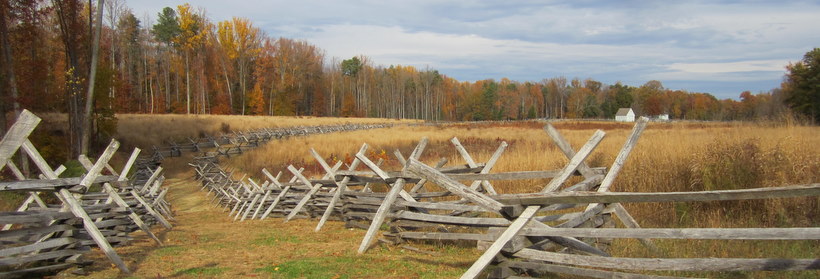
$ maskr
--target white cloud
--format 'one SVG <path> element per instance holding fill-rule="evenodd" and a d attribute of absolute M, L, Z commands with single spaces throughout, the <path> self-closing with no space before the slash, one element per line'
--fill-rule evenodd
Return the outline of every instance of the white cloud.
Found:
<path fill-rule="evenodd" d="M 393 60 L 406 59 L 402 64 L 413 64 L 416 55 L 423 57 L 436 57 L 440 59 L 452 59 L 461 58 L 482 61 L 490 59 L 508 59 L 537 61 L 576 61 L 597 59 L 601 62 L 626 60 L 635 55 L 644 58 L 663 56 L 657 51 L 653 51 L 651 46 L 612 46 L 608 45 L 543 43 L 512 39 L 493 39 L 472 34 L 465 35 L 430 32 L 410 32 L 400 27 L 387 27 L 368 25 L 328 25 L 317 28 L 317 32 L 306 34 L 306 39 L 316 44 L 331 46 L 328 50 L 329 56 L 335 56 L 344 58 L 362 54 L 378 60 L 383 59 Z"/>
<path fill-rule="evenodd" d="M 357 55 L 368 55 L 376 65 L 402 64 L 439 69 L 443 73 L 463 80 L 508 77 L 514 80 L 537 80 L 558 75 L 594 78 L 606 82 L 633 80 L 640 83 L 650 79 L 689 81 L 695 86 L 708 82 L 767 81 L 763 88 L 737 88 L 736 92 L 767 90 L 778 85 L 788 61 L 798 59 L 820 41 L 820 33 L 815 30 L 820 23 L 820 5 L 815 1 L 802 2 L 776 1 L 767 2 L 661 1 L 586 1 L 561 2 L 527 1 L 442 1 L 430 0 L 408 1 L 374 1 L 370 0 L 334 1 L 308 0 L 296 4 L 280 0 L 198 0 L 190 4 L 204 8 L 214 21 L 237 16 L 250 18 L 270 36 L 305 39 L 326 51 L 328 57 L 348 58 Z M 179 3 L 169 0 L 143 0 L 128 2 L 138 14 L 145 13 L 155 16 L 163 6 L 174 6 Z"/>
<path fill-rule="evenodd" d="M 694 73 L 718 73 L 741 72 L 772 71 L 778 72 L 776 71 L 784 72 L 784 66 L 790 62 L 787 60 L 754 60 L 750 61 L 727 62 L 717 63 L 674 63 L 669 65 L 668 68 L 672 70 Z"/>

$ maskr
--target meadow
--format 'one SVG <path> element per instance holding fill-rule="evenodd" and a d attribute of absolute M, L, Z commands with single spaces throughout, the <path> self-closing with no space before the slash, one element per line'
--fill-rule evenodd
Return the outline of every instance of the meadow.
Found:
<path fill-rule="evenodd" d="M 817 182 L 820 178 L 820 132 L 816 127 L 761 125 L 750 123 L 684 123 L 651 123 L 643 134 L 612 189 L 616 191 L 643 192 L 692 191 L 768 187 Z M 568 162 L 543 130 L 544 122 L 483 123 L 482 124 L 458 124 L 446 126 L 401 126 L 392 128 L 292 138 L 273 142 L 242 156 L 229 159 L 228 164 L 252 175 L 259 175 L 262 168 L 274 171 L 284 170 L 287 165 L 304 166 L 310 172 L 318 173 L 320 168 L 308 151 L 312 148 L 330 160 L 350 160 L 362 143 L 368 143 L 370 155 L 384 159 L 386 169 L 398 169 L 398 162 L 392 154 L 397 149 L 407 156 L 421 137 L 427 137 L 430 142 L 421 160 L 432 165 L 442 157 L 449 159 L 448 165 L 465 163 L 448 140 L 457 136 L 476 161 L 486 161 L 503 140 L 510 145 L 493 170 L 498 172 L 560 169 Z M 648 204 L 635 211 L 643 212 L 641 220 L 656 225 L 683 224 L 692 225 L 723 225 L 706 216 L 690 216 L 693 211 L 747 215 L 754 218 L 734 218 L 746 222 L 758 222 L 762 225 L 790 224 L 796 226 L 816 226 L 820 216 L 820 205 L 817 198 L 807 198 L 797 201 L 773 200 L 764 202 L 740 202 L 688 205 Z M 631 124 L 603 122 L 557 122 L 552 123 L 577 150 L 597 128 L 607 132 L 606 137 L 586 161 L 591 167 L 609 167 L 631 131 Z M 499 193 L 522 193 L 539 191 L 549 181 L 543 180 L 496 182 Z"/>
<path fill-rule="evenodd" d="M 116 114 L 117 126 L 115 138 L 119 140 L 125 147 L 134 147 L 149 148 L 154 145 L 163 145 L 168 139 L 183 140 L 189 137 L 200 137 L 204 135 L 216 135 L 238 131 L 243 131 L 267 128 L 275 128 L 299 126 L 335 125 L 356 123 L 360 124 L 383 123 L 419 123 L 419 120 L 377 118 L 333 117 L 324 117 L 302 116 L 295 117 L 273 116 L 214 115 L 149 114 Z M 44 120 L 42 125 L 51 130 L 64 130 L 67 125 L 67 115 L 56 113 L 37 114 Z"/>
<path fill-rule="evenodd" d="M 820 178 L 820 131 L 817 127 L 762 123 L 726 123 L 674 122 L 670 123 L 650 123 L 612 188 L 613 191 L 642 192 L 698 191 L 782 186 L 817 182 Z M 384 169 L 401 169 L 392 152 L 397 149 L 407 156 L 422 136 L 431 140 L 421 160 L 432 166 L 442 157 L 449 159 L 448 165 L 465 163 L 448 140 L 457 136 L 477 162 L 487 161 L 502 140 L 510 145 L 495 167 L 493 172 L 560 169 L 568 162 L 544 131 L 545 122 L 484 123 L 457 124 L 445 126 L 403 126 L 385 129 L 322 135 L 272 142 L 246 155 L 230 159 L 226 164 L 261 179 L 261 168 L 275 171 L 283 170 L 287 165 L 304 166 L 309 173 L 320 174 L 322 169 L 309 154 L 310 147 L 326 158 L 349 161 L 362 143 L 370 144 L 369 157 L 385 159 Z M 820 223 L 820 197 L 697 203 L 646 203 L 625 205 L 643 227 L 653 228 L 680 227 L 719 228 L 742 227 L 817 227 Z M 820 244 L 816 241 L 721 241 L 662 240 L 656 241 L 666 257 L 816 258 Z M 607 132 L 606 137 L 587 160 L 591 167 L 609 167 L 631 131 L 631 124 L 604 122 L 581 122 L 564 121 L 552 123 L 577 150 L 597 128 Z M 549 180 L 520 180 L 493 183 L 499 193 L 523 193 L 540 191 Z M 611 248 L 615 255 L 637 257 L 653 257 L 651 253 L 634 240 L 616 240 Z M 799 277 L 815 277 L 811 272 L 770 274 L 761 273 L 713 274 L 708 276 Z M 699 275 L 679 273 L 671 275 Z"/>
<path fill-rule="evenodd" d="M 327 279 L 337 275 L 359 278 L 453 277 L 463 272 L 480 253 L 470 246 L 414 244 L 433 255 L 413 254 L 411 262 L 401 262 L 408 258 L 404 249 L 385 246 L 368 253 L 363 260 L 352 253 L 364 231 L 344 229 L 337 221 L 319 236 L 309 232 L 314 222 L 302 220 L 283 226 L 278 220 L 234 223 L 219 209 L 210 206 L 191 178 L 192 172 L 187 163 L 194 154 L 187 153 L 183 158 L 169 158 L 163 164 L 173 182 L 169 195 L 179 211 L 178 227 L 164 235 L 170 245 L 162 248 L 150 248 L 146 245 L 124 248 L 123 254 L 137 256 L 138 276 L 195 278 L 200 277 L 271 276 L 275 278 L 301 278 L 311 267 L 320 266 L 328 272 L 314 276 Z M 820 182 L 820 130 L 816 127 L 770 123 L 673 122 L 649 124 L 613 186 L 612 191 L 635 192 L 691 191 L 782 186 Z M 306 168 L 309 175 L 320 174 L 321 169 L 308 152 L 312 148 L 327 159 L 350 161 L 363 142 L 370 145 L 369 157 L 385 159 L 384 169 L 395 170 L 401 168 L 392 153 L 396 148 L 406 156 L 423 136 L 431 141 L 420 160 L 432 166 L 443 156 L 451 165 L 464 163 L 449 141 L 456 136 L 477 162 L 486 161 L 503 140 L 510 145 L 492 172 L 560 169 L 567 161 L 544 131 L 544 121 L 518 122 L 459 123 L 444 125 L 398 125 L 391 128 L 297 137 L 271 142 L 244 154 L 224 160 L 223 165 L 261 180 L 261 169 L 266 168 L 275 174 L 290 165 Z M 735 202 L 626 204 L 627 209 L 644 228 L 680 227 L 725 228 L 734 227 L 820 227 L 820 197 Z M 166 139 L 270 127 L 356 123 L 417 123 L 413 121 L 346 118 L 298 118 L 233 116 L 123 115 L 119 117 L 119 138 L 133 146 L 160 144 Z M 656 240 L 665 257 L 818 258 L 819 241 L 714 241 Z M 586 162 L 593 167 L 609 167 L 631 131 L 632 124 L 608 122 L 557 121 L 552 123 L 577 150 L 599 128 L 608 134 Z M 751 277 L 814 278 L 817 272 L 751 273 L 665 273 L 676 275 L 734 278 Z M 494 181 L 498 193 L 539 192 L 549 180 Z M 615 256 L 656 257 L 634 240 L 616 240 L 611 249 Z M 115 270 L 97 266 L 92 272 L 92 278 L 104 278 L 117 275 Z"/>

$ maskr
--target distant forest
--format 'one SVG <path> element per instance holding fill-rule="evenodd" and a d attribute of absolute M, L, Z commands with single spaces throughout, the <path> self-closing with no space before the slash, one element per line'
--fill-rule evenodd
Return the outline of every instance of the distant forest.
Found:
<path fill-rule="evenodd" d="M 158 8 L 155 23 L 136 17 L 122 0 L 109 0 L 104 2 L 93 102 L 94 117 L 103 118 L 119 113 L 152 113 L 333 116 L 403 118 L 434 120 L 493 120 L 547 118 L 612 118 L 619 107 L 632 107 L 638 115 L 668 114 L 673 119 L 710 120 L 742 120 L 775 119 L 788 110 L 786 89 L 774 89 L 768 92 L 739 92 L 739 101 L 728 99 L 720 100 L 708 93 L 668 89 L 655 79 L 637 87 L 620 84 L 605 84 L 590 78 L 546 77 L 540 81 L 482 80 L 471 82 L 459 81 L 434 69 L 400 65 L 381 65 L 364 55 L 350 58 L 328 58 L 320 47 L 308 42 L 266 34 L 247 19 L 239 17 L 216 23 L 206 16 L 206 11 L 186 4 L 175 7 Z M 73 0 L 10 0 L 0 4 L 2 43 L 1 75 L 2 109 L 7 112 L 22 108 L 45 112 L 70 112 L 86 100 L 96 19 L 99 10 L 88 2 Z"/>

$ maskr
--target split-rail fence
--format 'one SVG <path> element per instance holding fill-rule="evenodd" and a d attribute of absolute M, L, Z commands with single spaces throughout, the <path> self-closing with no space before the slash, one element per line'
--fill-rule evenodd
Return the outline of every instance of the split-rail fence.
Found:
<path fill-rule="evenodd" d="M 427 139 L 421 139 L 415 149 L 406 157 L 397 150 L 394 154 L 403 167 L 397 170 L 386 170 L 367 156 L 368 144 L 363 144 L 352 162 L 344 166 L 341 161 L 332 164 L 311 149 L 312 155 L 325 172 L 321 177 L 307 178 L 300 167 L 291 166 L 275 175 L 263 168 L 260 181 L 249 178 L 234 179 L 236 174 L 220 165 L 216 156 L 197 157 L 191 165 L 214 206 L 221 206 L 234 221 L 282 218 L 287 221 L 297 218 L 318 218 L 315 230 L 319 232 L 328 219 L 343 221 L 347 226 L 367 229 L 357 252 L 363 253 L 377 241 L 419 250 L 404 244 L 410 241 L 473 242 L 485 252 L 461 277 L 516 278 L 556 273 L 599 278 L 668 278 L 651 273 L 657 271 L 767 271 L 820 269 L 820 259 L 674 258 L 663 258 L 651 239 L 689 239 L 820 240 L 820 228 L 643 228 L 622 204 L 641 202 L 695 202 L 820 196 L 820 183 L 753 189 L 691 192 L 650 192 L 646 193 L 612 192 L 611 187 L 647 125 L 647 119 L 640 119 L 610 168 L 591 168 L 585 161 L 606 134 L 598 129 L 580 149 L 575 150 L 550 123 L 543 128 L 569 161 L 562 169 L 539 171 L 491 172 L 508 145 L 503 141 L 487 162 L 476 162 L 456 137 L 451 142 L 466 164 L 448 165 L 444 157 L 432 166 L 420 161 L 427 144 Z M 492 184 L 494 180 L 551 179 L 538 193 L 498 194 Z M 633 258 L 613 256 L 610 245 L 613 238 L 637 239 L 660 258 Z M 387 192 L 372 192 L 376 184 L 387 185 Z M 572 176 L 580 177 L 579 182 L 568 185 Z M 389 231 L 381 231 L 386 223 Z"/>
<path fill-rule="evenodd" d="M 168 189 L 163 187 L 164 177 L 158 163 L 149 158 L 138 159 L 140 149 L 134 149 L 126 164 L 118 172 L 108 162 L 120 146 L 114 139 L 94 162 L 82 154 L 78 159 L 86 173 L 78 177 L 60 177 L 66 167 L 52 168 L 28 138 L 41 119 L 25 109 L 0 141 L 0 169 L 8 169 L 17 181 L 0 181 L 0 192 L 19 192 L 28 196 L 16 211 L 0 212 L 0 271 L 0 278 L 30 277 L 47 275 L 72 267 L 82 268 L 92 262 L 82 257 L 94 247 L 99 247 L 111 262 L 124 273 L 130 273 L 130 269 L 112 247 L 126 245 L 134 238 L 130 234 L 140 229 L 158 245 L 163 245 L 151 226 L 159 225 L 171 230 L 173 218 L 171 206 L 165 198 Z M 25 154 L 40 174 L 35 178 L 26 177 L 11 159 L 16 153 Z"/>

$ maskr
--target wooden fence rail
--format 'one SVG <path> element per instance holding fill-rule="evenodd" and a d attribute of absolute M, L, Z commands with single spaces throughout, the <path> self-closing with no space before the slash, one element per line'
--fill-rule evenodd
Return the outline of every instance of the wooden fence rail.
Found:
<path fill-rule="evenodd" d="M 644 193 L 611 192 L 613 184 L 647 124 L 646 118 L 636 124 L 610 168 L 592 168 L 584 162 L 607 134 L 602 131 L 595 131 L 586 143 L 577 151 L 548 123 L 544 130 L 569 161 L 561 170 L 492 172 L 508 144 L 502 142 L 487 162 L 477 162 L 456 137 L 450 142 L 466 164 L 447 166 L 447 159 L 440 159 L 436 165 L 426 165 L 420 160 L 428 141 L 422 138 L 410 155 L 393 152 L 402 167 L 397 170 L 388 170 L 366 156 L 368 147 L 365 143 L 356 154 L 354 161 L 343 170 L 341 164 L 332 165 L 314 151 L 310 152 L 325 173 L 311 179 L 293 165 L 275 175 L 264 169 L 261 182 L 246 177 L 235 179 L 239 174 L 220 166 L 216 156 L 200 157 L 190 164 L 214 205 L 222 207 L 236 221 L 279 217 L 286 221 L 295 218 L 318 218 L 317 232 L 327 220 L 341 220 L 349 227 L 367 229 L 358 250 L 362 254 L 376 241 L 396 244 L 410 241 L 473 242 L 485 252 L 461 278 L 516 278 L 546 273 L 563 273 L 586 277 L 667 278 L 643 273 L 657 271 L 732 271 L 820 269 L 820 259 L 704 259 L 632 258 L 614 257 L 610 247 L 612 238 L 630 238 L 638 240 L 651 251 L 658 250 L 651 239 L 699 239 L 820 240 L 820 228 L 643 228 L 620 203 L 637 202 L 687 202 L 820 196 L 820 183 L 756 189 L 690 192 Z M 494 180 L 551 179 L 538 193 L 498 194 L 493 184 Z M 375 184 L 385 185 L 387 192 L 372 192 Z M 580 182 L 567 183 L 571 176 L 581 176 Z M 623 228 L 615 229 L 615 222 L 620 222 Z"/>
<path fill-rule="evenodd" d="M 339 125 L 311 126 L 305 126 L 278 128 L 266 128 L 254 130 L 242 131 L 235 131 L 214 136 L 207 135 L 197 138 L 190 137 L 183 139 L 169 139 L 165 141 L 166 145 L 152 147 L 153 152 L 151 156 L 156 160 L 160 161 L 166 157 L 177 157 L 182 155 L 182 152 L 202 152 L 211 149 L 206 156 L 228 156 L 241 154 L 246 151 L 257 147 L 263 143 L 275 139 L 280 139 L 288 137 L 339 132 L 391 127 L 393 124 L 341 124 Z"/>
<path fill-rule="evenodd" d="M 14 191 L 27 193 L 28 197 L 14 212 L 0 212 L 0 222 L 3 226 L 0 236 L 0 278 L 27 277 L 49 274 L 74 266 L 81 267 L 91 263 L 81 257 L 94 246 L 98 246 L 123 273 L 131 272 L 112 246 L 127 245 L 132 238 L 129 234 L 141 229 L 159 245 L 163 244 L 150 229 L 153 224 L 160 224 L 170 229 L 171 208 L 163 196 L 166 191 L 162 186 L 161 168 L 149 168 L 158 164 L 146 161 L 138 163 L 139 149 L 135 149 L 125 166 L 118 172 L 108 163 L 120 144 L 115 139 L 94 163 L 82 154 L 78 159 L 87 172 L 81 177 L 58 177 L 66 168 L 61 166 L 53 170 L 27 138 L 41 119 L 25 109 L 0 142 L 0 167 L 8 168 L 19 181 L 0 181 L 0 191 Z M 40 172 L 39 179 L 31 179 L 24 176 L 10 159 L 18 151 L 23 152 Z M 58 203 L 48 204 L 41 198 L 45 194 L 56 195 Z"/>

